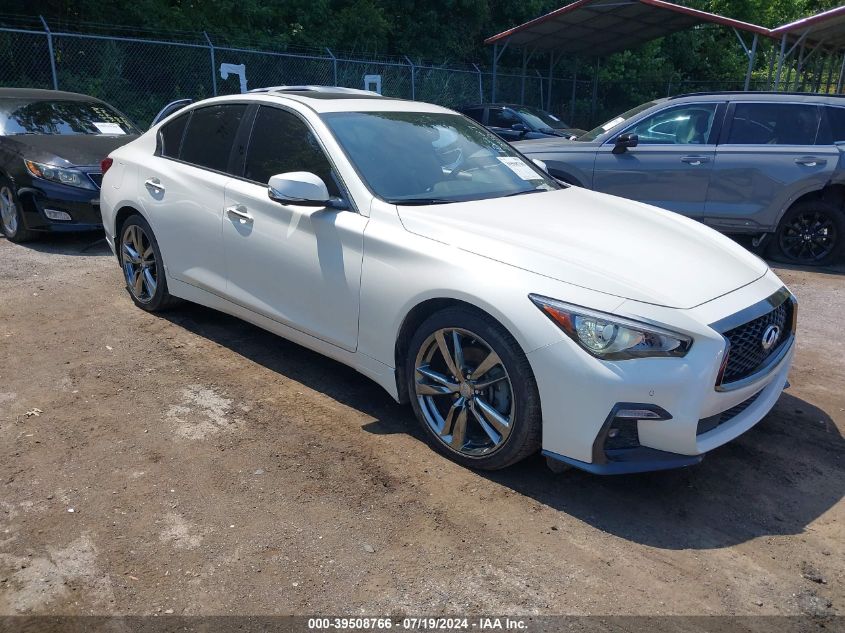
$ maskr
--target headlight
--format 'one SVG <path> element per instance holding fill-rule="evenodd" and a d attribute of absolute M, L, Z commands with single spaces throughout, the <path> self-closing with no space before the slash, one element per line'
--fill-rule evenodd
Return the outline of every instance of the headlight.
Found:
<path fill-rule="evenodd" d="M 692 344 L 692 339 L 686 335 L 635 321 L 565 303 L 552 299 L 532 294 L 528 297 L 557 325 L 571 338 L 593 356 L 605 360 L 621 360 L 645 357 L 681 357 L 686 355 Z"/>
<path fill-rule="evenodd" d="M 30 174 L 36 177 L 66 185 L 88 189 L 97 189 L 82 171 L 57 167 L 52 165 L 39 163 L 29 160 L 24 160 L 26 167 Z"/>

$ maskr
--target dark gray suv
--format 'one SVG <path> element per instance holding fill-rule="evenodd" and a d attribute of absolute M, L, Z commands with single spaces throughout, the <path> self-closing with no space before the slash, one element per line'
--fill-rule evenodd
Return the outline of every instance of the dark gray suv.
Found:
<path fill-rule="evenodd" d="M 725 233 L 752 235 L 755 244 L 777 259 L 798 264 L 828 264 L 843 256 L 845 245 L 845 97 L 806 94 L 766 93 L 711 93 L 679 96 L 646 103 L 625 113 L 574 140 L 555 138 L 514 143 L 527 156 L 544 161 L 552 175 L 569 183 L 651 204 L 695 218 Z"/>

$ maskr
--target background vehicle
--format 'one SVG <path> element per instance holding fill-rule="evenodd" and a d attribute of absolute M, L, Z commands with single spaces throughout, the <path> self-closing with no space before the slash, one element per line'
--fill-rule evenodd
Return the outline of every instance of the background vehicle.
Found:
<path fill-rule="evenodd" d="M 467 118 L 442 107 L 326 88 L 296 88 L 210 99 L 187 106 L 111 156 L 113 163 L 104 176 L 102 213 L 106 236 L 122 266 L 128 293 L 139 308 L 156 312 L 178 297 L 225 311 L 349 365 L 376 381 L 398 400 L 410 402 L 431 445 L 461 464 L 484 469 L 505 468 L 542 447 L 548 458 L 602 474 L 691 466 L 706 452 L 748 430 L 771 409 L 783 389 L 793 353 L 795 311 L 791 295 L 762 261 L 720 234 L 680 216 L 623 199 L 560 185 L 501 139 Z"/>
<path fill-rule="evenodd" d="M 0 88 L 0 229 L 8 239 L 18 242 L 31 240 L 44 231 L 74 231 L 98 229 L 102 226 L 98 203 L 102 175 L 100 163 L 112 150 L 136 138 L 140 132 L 126 117 L 103 101 L 80 94 L 48 90 Z"/>
<path fill-rule="evenodd" d="M 575 138 L 587 131 L 574 128 L 555 116 L 541 109 L 528 106 L 511 104 L 481 104 L 461 107 L 457 110 L 481 123 L 501 137 L 509 141 L 554 137 Z"/>
<path fill-rule="evenodd" d="M 747 234 L 764 239 L 769 254 L 779 260 L 801 264 L 828 264 L 845 254 L 845 161 L 843 155 L 845 136 L 845 98 L 816 95 L 753 93 L 714 93 L 687 95 L 646 103 L 569 142 L 561 138 L 516 144 L 526 155 L 543 160 L 554 177 L 577 185 L 648 203 L 686 215 L 728 234 Z"/>

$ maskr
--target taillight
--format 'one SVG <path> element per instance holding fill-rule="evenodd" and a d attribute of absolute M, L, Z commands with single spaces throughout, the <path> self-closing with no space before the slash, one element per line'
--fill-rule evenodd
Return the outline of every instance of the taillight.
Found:
<path fill-rule="evenodd" d="M 102 160 L 100 164 L 101 168 L 101 172 L 104 176 L 113 163 L 113 158 L 107 157 Z"/>

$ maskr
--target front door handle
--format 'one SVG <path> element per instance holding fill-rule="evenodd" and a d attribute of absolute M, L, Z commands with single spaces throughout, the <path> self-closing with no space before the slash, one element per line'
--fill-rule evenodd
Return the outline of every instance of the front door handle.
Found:
<path fill-rule="evenodd" d="M 160 180 L 156 177 L 152 177 L 147 179 L 144 184 L 148 188 L 153 190 L 158 193 L 164 193 L 165 189 L 162 185 Z"/>
<path fill-rule="evenodd" d="M 680 160 L 685 163 L 695 166 L 697 166 L 710 161 L 710 158 L 706 156 L 683 156 Z"/>
<path fill-rule="evenodd" d="M 242 224 L 252 223 L 254 219 L 247 211 L 246 207 L 242 205 L 234 205 L 226 208 L 226 212 L 231 218 L 236 219 Z"/>
<path fill-rule="evenodd" d="M 823 166 L 827 164 L 827 160 L 811 156 L 806 156 L 804 157 L 796 158 L 794 162 L 799 165 L 810 167 Z"/>

